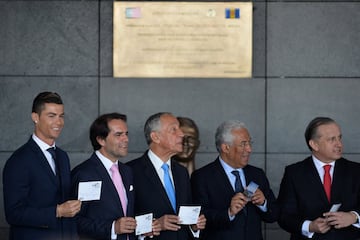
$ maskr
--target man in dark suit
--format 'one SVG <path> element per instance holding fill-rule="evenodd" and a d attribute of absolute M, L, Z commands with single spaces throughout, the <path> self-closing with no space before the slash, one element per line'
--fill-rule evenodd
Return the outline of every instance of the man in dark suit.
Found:
<path fill-rule="evenodd" d="M 339 125 L 332 119 L 325 117 L 317 117 L 309 123 L 305 132 L 306 142 L 313 155 L 304 160 L 286 167 L 284 175 L 281 183 L 278 200 L 281 207 L 281 213 L 279 221 L 280 226 L 291 234 L 291 240 L 309 239 L 338 240 L 342 239 L 347 240 L 360 239 L 359 233 L 360 193 L 360 164 L 342 158 L 342 152 L 343 148 L 341 131 Z M 341 204 L 340 208 L 335 212 L 329 212 L 333 204 Z"/>
<path fill-rule="evenodd" d="M 195 171 L 192 175 L 191 179 L 194 202 L 201 204 L 207 221 L 207 225 L 204 231 L 203 239 L 212 240 L 238 239 L 239 240 L 259 240 L 263 239 L 261 221 L 270 222 L 276 221 L 278 216 L 278 209 L 275 198 L 268 181 L 263 170 L 248 164 L 249 159 L 252 149 L 251 147 L 252 143 L 249 133 L 244 124 L 236 120 L 232 120 L 223 122 L 217 129 L 215 139 L 216 146 L 219 156 L 215 161 Z M 246 189 L 250 182 L 257 184 L 258 188 Z M 253 194 L 246 195 L 250 190 Z"/>
<path fill-rule="evenodd" d="M 126 116 L 118 113 L 110 113 L 99 116 L 93 123 L 90 128 L 90 138 L 94 151 L 95 151 L 90 158 L 76 167 L 72 171 L 72 186 L 75 196 L 78 191 L 78 186 L 80 182 L 98 181 L 102 182 L 100 200 L 86 201 L 83 202 L 81 210 L 76 218 L 80 237 L 88 239 L 100 239 L 107 240 L 111 239 L 126 240 L 130 240 L 135 238 L 134 231 L 136 227 L 136 222 L 134 218 L 134 197 L 133 176 L 130 168 L 119 161 L 120 158 L 126 156 L 128 151 L 128 130 L 126 122 Z M 120 179 L 114 179 L 115 175 L 120 173 Z"/>
<path fill-rule="evenodd" d="M 7 161 L 3 170 L 3 189 L 6 220 L 10 225 L 10 239 L 23 240 L 21 239 L 40 240 L 77 239 L 76 226 L 73 216 L 80 210 L 81 202 L 77 200 L 70 200 L 70 165 L 68 156 L 65 152 L 55 145 L 55 141 L 59 136 L 64 125 L 64 107 L 61 98 L 57 93 L 49 92 L 42 92 L 36 96 L 33 102 L 31 117 L 35 125 L 34 132 L 28 142 L 14 152 L 11 157 Z"/>
<path fill-rule="evenodd" d="M 145 124 L 144 131 L 149 148 L 142 157 L 129 162 L 128 165 L 132 167 L 134 175 L 134 186 L 136 190 L 135 201 L 135 213 L 140 214 L 153 213 L 156 220 L 160 225 L 161 230 L 160 235 L 153 238 L 155 240 L 187 240 L 192 235 L 188 234 L 190 230 L 196 231 L 195 236 L 199 229 L 204 229 L 206 221 L 203 215 L 200 216 L 197 223 L 191 226 L 180 225 L 177 214 L 180 206 L 185 205 L 190 205 L 192 202 L 190 185 L 188 172 L 185 167 L 179 165 L 176 161 L 172 161 L 171 157 L 182 151 L 183 134 L 179 127 L 179 121 L 170 113 L 158 113 L 149 117 Z M 174 193 L 168 195 L 166 191 L 169 187 Z M 171 178 L 165 178 L 166 175 Z M 165 172 L 168 171 L 168 176 Z"/>

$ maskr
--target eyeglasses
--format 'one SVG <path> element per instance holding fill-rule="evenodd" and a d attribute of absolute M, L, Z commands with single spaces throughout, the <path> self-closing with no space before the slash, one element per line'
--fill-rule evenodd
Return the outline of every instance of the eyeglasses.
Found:
<path fill-rule="evenodd" d="M 253 143 L 253 141 L 243 141 L 239 144 L 235 144 L 232 146 L 236 146 L 242 148 L 248 147 L 246 146 L 252 147 Z"/>

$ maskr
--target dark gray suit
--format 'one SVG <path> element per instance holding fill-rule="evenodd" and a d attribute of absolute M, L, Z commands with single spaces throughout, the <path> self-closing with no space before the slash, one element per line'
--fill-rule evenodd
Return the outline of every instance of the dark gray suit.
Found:
<path fill-rule="evenodd" d="M 61 204 L 70 199 L 70 165 L 68 155 L 58 147 L 56 149 L 56 157 L 58 161 L 57 171 L 57 175 L 55 175 L 40 148 L 31 137 L 28 142 L 13 153 L 6 163 L 3 172 L 3 184 L 5 213 L 7 221 L 10 225 L 10 239 L 23 240 L 21 239 L 38 240 L 77 239 L 75 218 L 56 218 L 56 208 L 57 204 Z"/>
<path fill-rule="evenodd" d="M 143 156 L 127 163 L 133 170 L 134 177 L 135 197 L 135 215 L 150 213 L 154 213 L 154 217 L 158 218 L 166 214 L 178 215 L 174 211 L 172 207 L 162 183 L 157 173 L 148 156 L 148 151 Z M 182 205 L 191 205 L 191 193 L 189 177 L 187 169 L 172 160 L 171 167 L 175 188 L 177 209 Z M 189 226 L 183 226 L 178 232 L 170 231 L 161 231 L 160 235 L 153 238 L 155 240 L 185 240 L 189 239 Z"/>
<path fill-rule="evenodd" d="M 360 164 L 352 162 L 342 158 L 336 161 L 335 164 L 331 189 L 331 203 L 328 202 L 321 180 L 311 157 L 308 157 L 303 161 L 287 166 L 281 184 L 278 199 L 281 209 L 281 213 L 279 223 L 282 228 L 291 233 L 291 240 L 308 239 L 301 234 L 301 229 L 302 225 L 305 220 L 314 220 L 330 210 L 332 204 L 338 203 L 342 204 L 339 211 L 356 211 L 360 214 Z M 332 229 L 325 234 L 314 234 L 312 239 L 316 240 L 320 239 L 329 240 L 331 239 L 336 240 L 346 240 L 359 239 L 359 230 L 351 226 L 340 230 Z"/>
<path fill-rule="evenodd" d="M 202 206 L 206 219 L 207 217 L 206 227 L 204 232 L 203 239 L 214 240 L 226 240 L 230 239 L 245 240 L 262 240 L 261 221 L 270 222 L 276 221 L 278 216 L 278 209 L 273 192 L 269 187 L 269 183 L 264 173 L 261 169 L 248 165 L 243 169 L 247 183 L 246 186 L 252 181 L 258 184 L 264 195 L 267 200 L 267 212 L 263 212 L 256 206 L 249 202 L 246 208 L 247 212 L 246 216 L 242 210 L 236 215 L 234 220 L 230 221 L 228 213 L 228 209 L 230 205 L 231 199 L 235 194 L 231 184 L 218 158 L 213 162 L 195 171 L 192 175 L 191 179 L 194 203 Z"/>
<path fill-rule="evenodd" d="M 90 201 L 83 201 L 81 209 L 77 216 L 77 222 L 79 233 L 81 238 L 92 239 L 107 240 L 111 239 L 111 231 L 112 223 L 119 218 L 124 217 L 124 214 L 119 196 L 110 176 L 102 163 L 94 152 L 90 158 L 72 170 L 72 184 L 73 194 L 77 196 L 79 182 L 94 181 L 102 181 L 101 195 L 100 200 Z M 127 212 L 126 216 L 134 217 L 134 197 L 133 178 L 131 170 L 128 166 L 119 162 L 119 170 L 121 175 L 128 199 Z M 117 239 L 119 240 L 134 239 L 134 234 L 120 234 Z"/>

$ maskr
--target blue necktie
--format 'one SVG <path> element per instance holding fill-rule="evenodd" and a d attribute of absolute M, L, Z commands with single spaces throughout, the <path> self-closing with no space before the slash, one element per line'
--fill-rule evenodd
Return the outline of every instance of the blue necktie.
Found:
<path fill-rule="evenodd" d="M 169 166 L 165 163 L 164 163 L 161 168 L 163 169 L 164 173 L 164 184 L 166 192 L 173 208 L 176 213 L 176 203 L 175 192 L 169 173 Z"/>
<path fill-rule="evenodd" d="M 244 188 L 243 188 L 239 172 L 240 171 L 234 170 L 231 173 L 236 176 L 235 185 L 235 192 L 237 193 L 241 192 L 242 193 L 244 192 Z M 243 209 L 242 209 L 245 216 L 247 215 L 247 210 L 245 205 Z"/>
<path fill-rule="evenodd" d="M 232 174 L 235 175 L 236 179 L 235 182 L 235 191 L 236 193 L 240 192 L 244 192 L 244 187 L 243 189 L 242 183 L 241 181 L 239 172 L 236 170 L 232 171 Z"/>

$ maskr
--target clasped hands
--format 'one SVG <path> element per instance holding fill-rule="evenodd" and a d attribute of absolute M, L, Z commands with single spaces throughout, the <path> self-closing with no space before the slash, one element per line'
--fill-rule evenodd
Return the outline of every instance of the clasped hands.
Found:
<path fill-rule="evenodd" d="M 175 215 L 165 215 L 158 219 L 157 219 L 159 222 L 161 231 L 168 230 L 173 231 L 177 231 L 181 228 L 179 220 L 179 217 Z M 206 224 L 206 219 L 204 215 L 202 214 L 201 214 L 198 219 L 196 224 L 194 224 L 190 226 L 193 231 L 203 230 L 205 228 Z"/>
<path fill-rule="evenodd" d="M 321 233 L 325 233 L 331 229 L 331 227 L 334 227 L 335 229 L 339 229 L 347 227 L 355 223 L 356 223 L 357 219 L 356 215 L 354 213 L 350 212 L 344 212 L 341 211 L 337 212 L 327 212 L 323 214 L 323 217 L 320 217 L 312 221 L 309 226 L 309 230 L 310 232 Z"/>
<path fill-rule="evenodd" d="M 118 234 L 129 234 L 134 232 L 136 228 L 136 222 L 135 218 L 131 217 L 121 217 L 115 221 L 115 233 Z M 156 236 L 160 234 L 160 225 L 158 221 L 157 220 L 153 220 L 152 225 L 152 232 L 150 232 L 143 235 L 148 236 L 146 237 Z"/>
<path fill-rule="evenodd" d="M 236 215 L 238 213 L 245 207 L 248 202 L 253 202 L 251 203 L 257 206 L 262 206 L 265 202 L 265 197 L 262 191 L 258 188 L 250 199 L 243 193 L 240 192 L 235 194 L 232 198 L 231 201 L 229 209 L 229 213 L 232 217 Z"/>
<path fill-rule="evenodd" d="M 160 232 L 165 230 L 174 231 L 178 231 L 181 227 L 179 224 L 179 217 L 175 215 L 165 215 L 160 218 L 156 219 L 153 220 L 152 227 L 152 232 L 145 234 L 144 235 L 148 237 L 161 235 L 160 234 Z M 132 233 L 136 228 L 136 221 L 134 218 L 128 217 L 122 217 L 117 220 L 115 226 L 115 231 L 117 234 Z M 206 219 L 204 215 L 203 214 L 199 216 L 197 224 L 191 225 L 192 230 L 195 231 L 201 230 L 205 228 L 206 223 Z"/>

